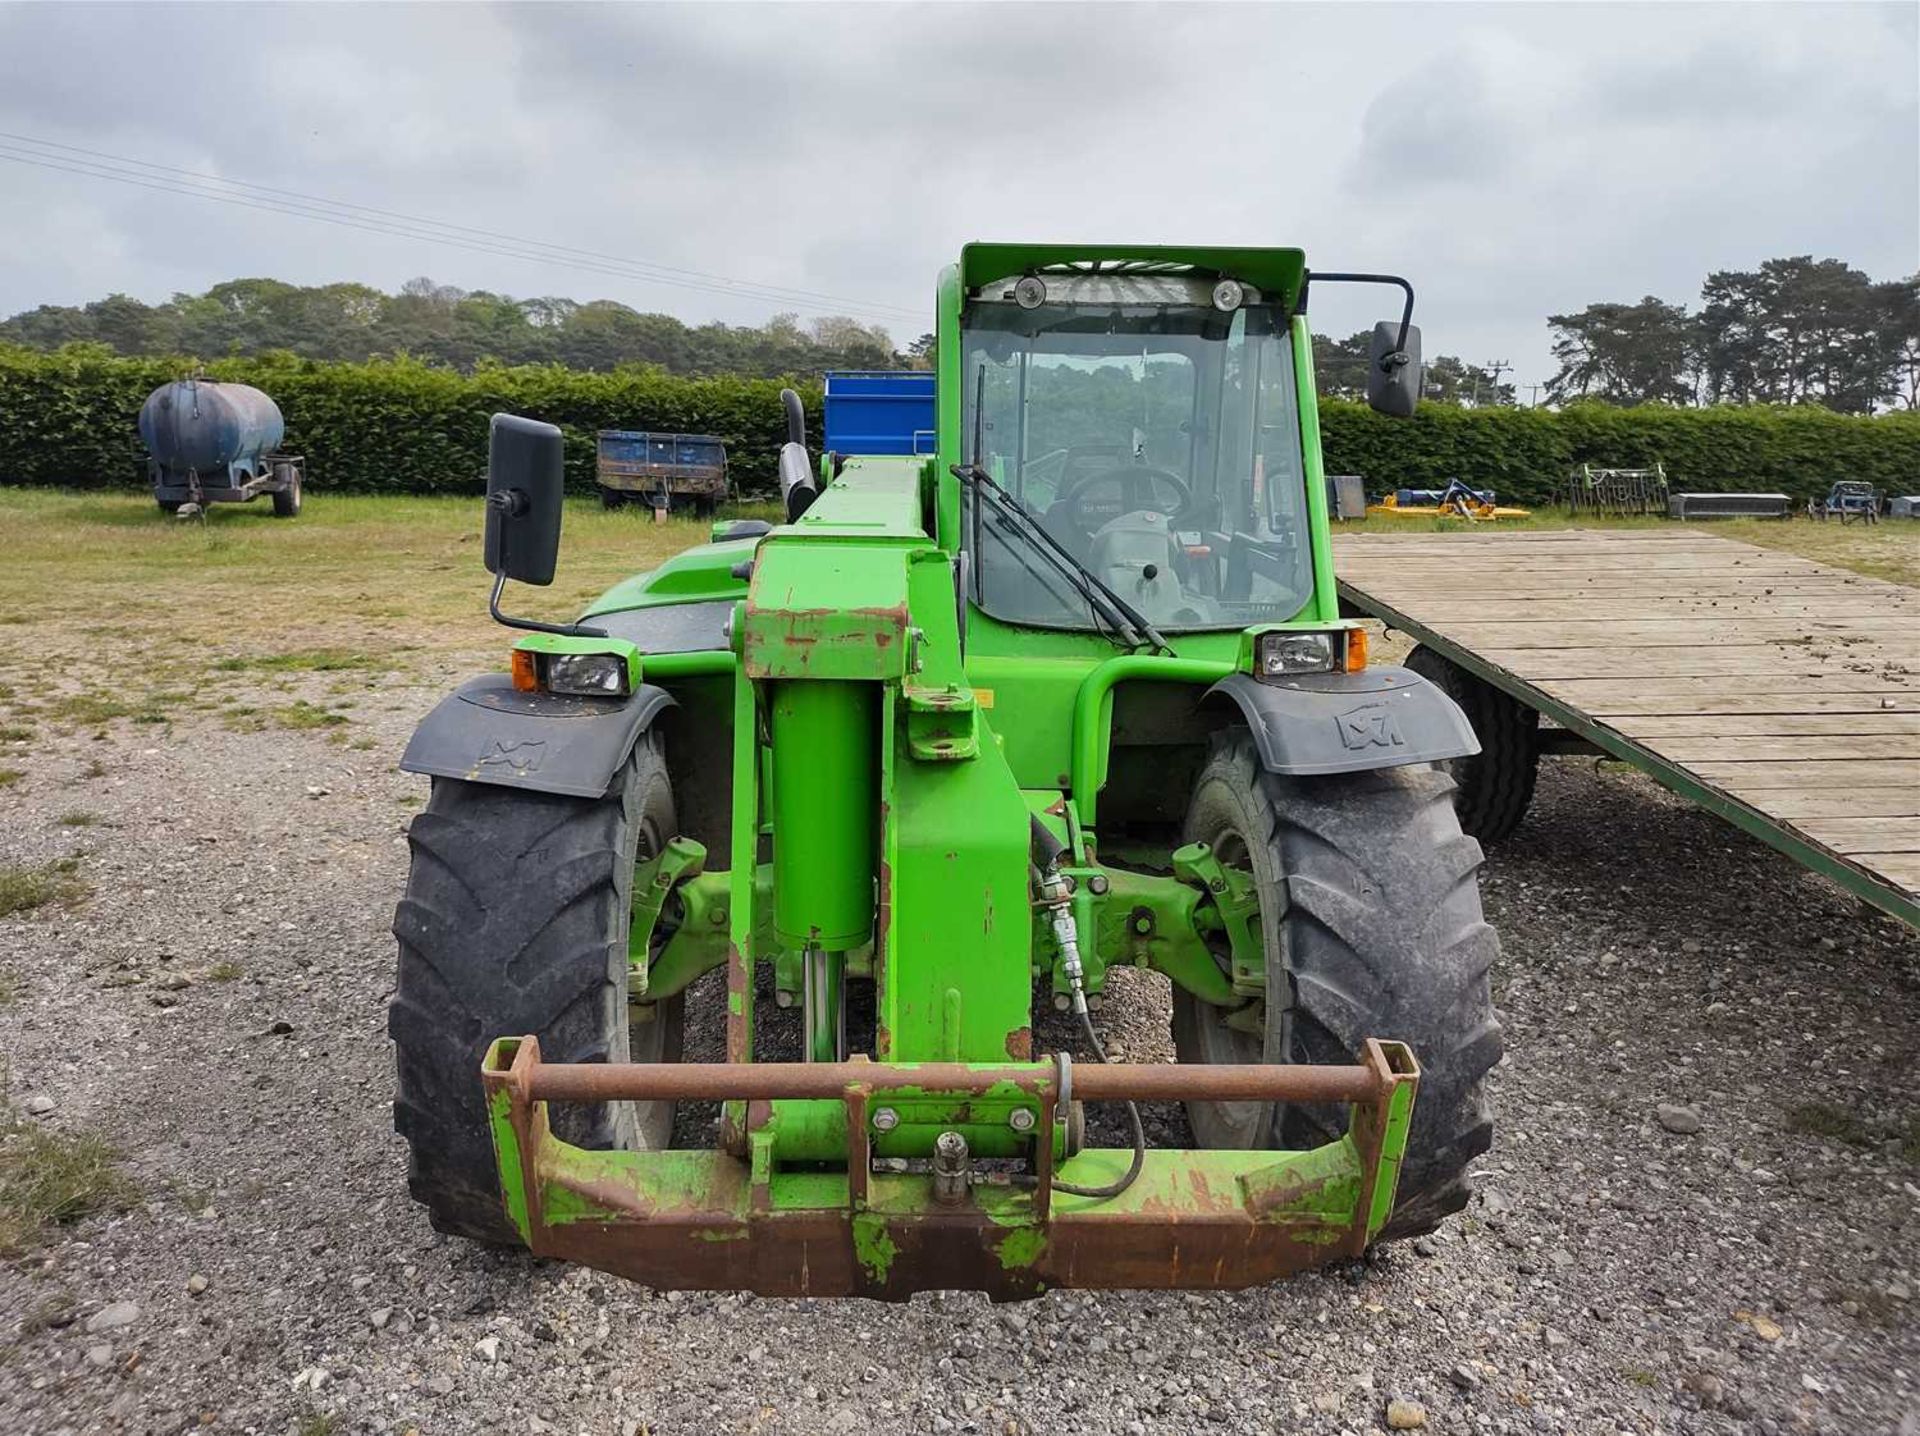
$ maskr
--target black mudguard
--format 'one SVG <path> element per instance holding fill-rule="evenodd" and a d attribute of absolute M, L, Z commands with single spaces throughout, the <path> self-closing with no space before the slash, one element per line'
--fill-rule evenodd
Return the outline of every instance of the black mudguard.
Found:
<path fill-rule="evenodd" d="M 1252 733 L 1265 770 L 1278 774 L 1306 776 L 1355 772 L 1469 756 L 1481 751 L 1473 729 L 1459 707 L 1427 679 L 1402 667 L 1382 666 L 1350 674 L 1320 674 L 1265 681 L 1237 673 L 1211 687 L 1202 702 L 1210 708 L 1235 704 Z"/>
<path fill-rule="evenodd" d="M 516 691 L 508 674 L 492 674 L 470 679 L 437 706 L 414 731 L 399 765 L 405 771 L 563 795 L 596 798 L 604 795 L 639 737 L 674 700 L 664 689 L 644 684 L 626 701 Z"/>

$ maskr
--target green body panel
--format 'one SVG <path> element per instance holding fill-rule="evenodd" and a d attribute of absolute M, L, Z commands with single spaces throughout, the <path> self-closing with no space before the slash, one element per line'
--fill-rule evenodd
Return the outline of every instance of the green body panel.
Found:
<path fill-rule="evenodd" d="M 773 760 L 770 795 L 774 834 L 775 938 L 783 947 L 841 952 L 869 943 L 873 933 L 877 798 L 878 684 L 813 680 L 784 680 L 773 685 L 767 703 Z"/>
<path fill-rule="evenodd" d="M 731 575 L 730 569 L 753 553 L 754 543 L 751 539 L 697 545 L 668 558 L 656 568 L 620 582 L 601 595 L 587 609 L 582 619 L 616 611 L 739 596 L 746 589 L 743 581 Z"/>

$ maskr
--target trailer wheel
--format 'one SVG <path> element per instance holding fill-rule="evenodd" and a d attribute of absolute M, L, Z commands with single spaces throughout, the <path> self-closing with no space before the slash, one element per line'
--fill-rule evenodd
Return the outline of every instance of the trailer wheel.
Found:
<path fill-rule="evenodd" d="M 602 486 L 598 490 L 603 509 L 610 510 L 615 510 L 624 506 L 627 501 L 626 492 Z"/>
<path fill-rule="evenodd" d="M 409 1187 L 439 1230 L 489 1241 L 516 1242 L 519 1237 L 505 1215 L 479 1073 L 486 1046 L 497 1036 L 535 1034 L 548 1061 L 565 1062 L 679 1061 L 684 1003 L 679 995 L 628 1011 L 628 937 L 635 866 L 678 832 L 670 784 L 657 735 L 643 737 L 605 798 L 583 799 L 435 778 L 429 803 L 411 824 L 411 873 L 392 926 L 399 943 L 398 985 L 388 1016 L 398 1066 L 394 1125 L 410 1145 Z M 619 1103 L 551 1107 L 555 1134 L 584 1148 L 648 1149 L 667 1146 L 672 1132 L 673 1103 Z"/>
<path fill-rule="evenodd" d="M 1538 762 L 1538 713 L 1430 648 L 1418 645 L 1406 661 L 1406 667 L 1432 681 L 1460 707 L 1468 719 L 1483 750 L 1478 755 L 1450 760 L 1438 765 L 1452 777 L 1456 786 L 1454 802 L 1463 831 L 1485 843 L 1499 842 L 1511 835 L 1525 817 L 1534 791 Z"/>
<path fill-rule="evenodd" d="M 301 510 L 302 503 L 301 470 L 297 467 L 291 467 L 284 487 L 274 490 L 271 495 L 273 512 L 276 517 L 289 518 L 297 516 Z"/>
<path fill-rule="evenodd" d="M 1174 1035 L 1181 1062 L 1351 1062 L 1368 1036 L 1408 1042 L 1421 1066 L 1421 1079 L 1395 1206 L 1381 1239 L 1418 1236 L 1467 1203 L 1467 1167 L 1492 1141 L 1484 1078 L 1503 1052 L 1487 976 L 1498 942 L 1482 915 L 1478 886 L 1479 846 L 1459 830 L 1446 777 L 1423 765 L 1312 779 L 1267 775 L 1244 728 L 1222 733 L 1194 788 L 1185 840 L 1209 842 L 1224 863 L 1252 873 L 1261 897 L 1264 946 L 1270 960 L 1264 1030 L 1255 1034 L 1227 1025 L 1226 1012 L 1175 988 Z M 1248 1103 L 1189 1103 L 1186 1108 L 1197 1139 L 1206 1146 L 1305 1148 L 1333 1140 L 1345 1131 L 1346 1108 Z"/>
<path fill-rule="evenodd" d="M 177 515 L 185 500 L 156 499 L 156 503 L 159 509 L 163 512 L 170 515 Z"/>

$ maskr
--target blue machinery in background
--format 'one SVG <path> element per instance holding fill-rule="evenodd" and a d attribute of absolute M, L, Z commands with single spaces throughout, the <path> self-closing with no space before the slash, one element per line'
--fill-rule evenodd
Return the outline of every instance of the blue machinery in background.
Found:
<path fill-rule="evenodd" d="M 934 452 L 935 408 L 935 375 L 931 370 L 900 371 L 829 371 L 825 376 L 824 407 L 824 450 L 843 455 L 914 455 Z"/>

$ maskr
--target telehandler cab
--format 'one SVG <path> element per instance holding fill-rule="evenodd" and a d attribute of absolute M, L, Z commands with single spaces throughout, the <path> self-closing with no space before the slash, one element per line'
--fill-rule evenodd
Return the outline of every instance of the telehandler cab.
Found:
<path fill-rule="evenodd" d="M 1478 846 L 1459 830 L 1439 763 L 1477 751 L 1457 706 L 1416 673 L 1368 663 L 1365 631 L 1339 617 L 1306 316 L 1309 287 L 1352 280 L 1400 285 L 1403 314 L 1376 327 L 1368 397 L 1378 410 L 1410 414 L 1421 378 L 1410 286 L 1385 276 L 1310 274 L 1293 249 L 971 244 L 939 282 L 936 456 L 809 455 L 797 397 L 778 464 L 787 523 L 717 523 L 712 540 L 611 588 L 573 625 L 504 618 L 503 583 L 552 581 L 563 486 L 560 430 L 504 414 L 493 421 L 485 550 L 496 618 L 525 629 L 507 671 L 471 679 L 424 720 L 401 766 L 433 777 L 398 915 L 396 1126 L 411 1145 L 410 1186 L 440 1229 L 591 1265 L 659 1287 L 898 1298 L 932 1287 L 1024 1297 L 1052 1287 L 1241 1287 L 1427 1230 L 1465 1201 L 1467 1165 L 1491 1140 L 1483 1080 L 1502 1050 L 1487 980 L 1497 941 L 1480 912 Z M 1170 979 L 1177 1064 L 1106 1063 L 1087 1009 L 1121 963 Z M 683 1005 L 698 978 L 724 968 L 726 1062 L 682 1062 Z M 1194 1147 L 1148 1149 L 1136 1102 L 1183 1102 Z M 781 1061 L 756 1023 L 756 987 L 799 1011 L 798 1049 Z M 672 1148 L 675 1102 L 721 1104 L 712 1149 Z M 1079 1054 L 1035 1049 L 1037 1004 L 1077 1024 Z M 1088 1145 L 1085 1103 L 1128 1112 L 1126 1145 Z"/>

